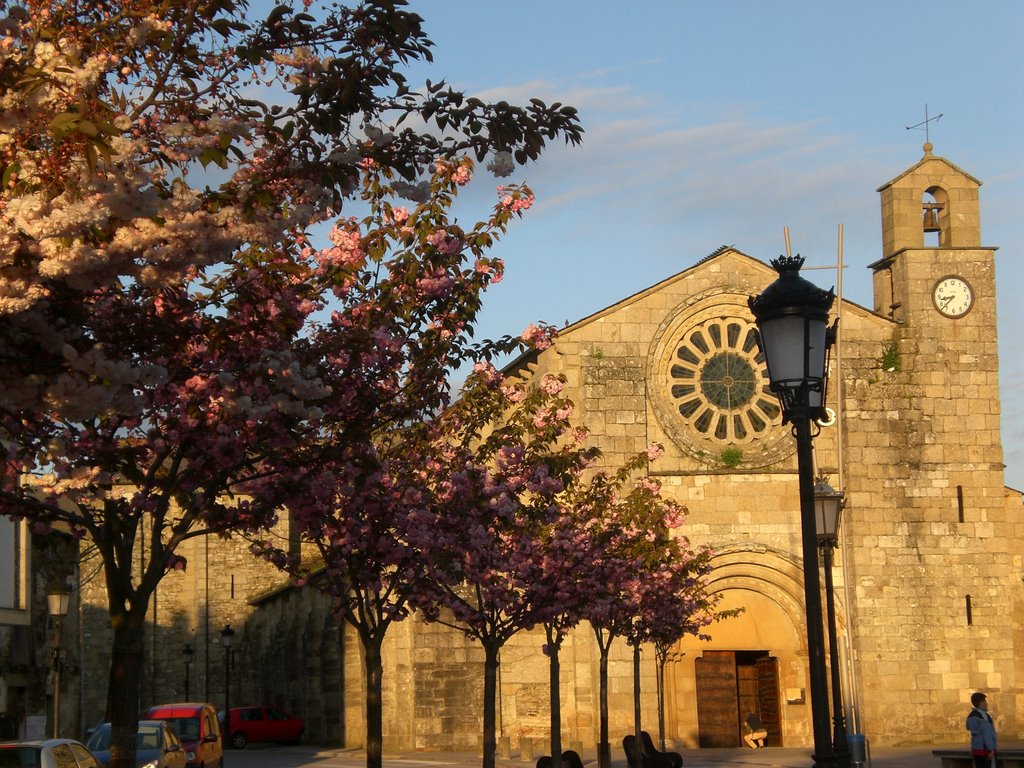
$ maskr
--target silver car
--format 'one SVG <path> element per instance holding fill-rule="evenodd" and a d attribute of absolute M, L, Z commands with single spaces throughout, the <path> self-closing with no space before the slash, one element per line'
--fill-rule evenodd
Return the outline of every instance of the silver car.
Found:
<path fill-rule="evenodd" d="M 136 768 L 185 768 L 187 760 L 185 751 L 175 732 L 164 720 L 139 720 L 136 742 Z M 103 723 L 94 730 L 87 742 L 87 746 L 95 755 L 103 768 L 109 765 L 111 740 L 111 724 Z"/>
<path fill-rule="evenodd" d="M 14 742 L 0 742 L 0 768 L 102 768 L 94 755 L 80 742 L 70 739 L 50 739 Z"/>

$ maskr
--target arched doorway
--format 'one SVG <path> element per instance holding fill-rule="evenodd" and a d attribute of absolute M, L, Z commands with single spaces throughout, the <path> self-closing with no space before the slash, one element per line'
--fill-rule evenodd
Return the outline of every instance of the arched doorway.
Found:
<path fill-rule="evenodd" d="M 806 686 L 806 640 L 799 563 L 789 555 L 762 547 L 738 546 L 717 555 L 708 588 L 722 595 L 721 610 L 742 609 L 740 614 L 709 626 L 710 640 L 684 639 L 679 648 L 682 663 L 674 665 L 674 697 L 669 718 L 677 738 L 690 747 L 742 747 L 746 713 L 756 712 L 769 734 L 767 742 L 769 746 L 793 746 L 807 743 L 809 732 L 809 714 L 803 693 Z"/>
<path fill-rule="evenodd" d="M 742 746 L 743 725 L 749 712 L 756 714 L 768 733 L 767 744 L 773 746 L 785 746 L 781 723 L 779 669 L 779 660 L 765 651 L 707 651 L 695 662 L 699 734 L 699 747 L 705 748 Z"/>

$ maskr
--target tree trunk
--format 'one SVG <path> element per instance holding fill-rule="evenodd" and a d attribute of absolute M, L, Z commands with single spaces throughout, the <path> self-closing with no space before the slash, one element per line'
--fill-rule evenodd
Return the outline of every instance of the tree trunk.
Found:
<path fill-rule="evenodd" d="M 560 727 L 561 716 L 560 707 L 560 670 L 559 653 L 561 640 L 560 633 L 549 625 L 545 625 L 549 662 L 550 734 L 551 768 L 561 768 L 562 745 Z"/>
<path fill-rule="evenodd" d="M 366 768 L 382 768 L 383 729 L 382 724 L 383 715 L 382 688 L 383 669 L 381 654 L 381 639 L 364 633 L 362 637 L 364 653 L 364 662 L 366 681 Z"/>
<path fill-rule="evenodd" d="M 483 641 L 485 656 L 484 681 L 483 742 L 483 751 L 482 768 L 495 768 L 496 754 L 496 710 L 498 658 L 501 645 L 493 641 Z"/>
<path fill-rule="evenodd" d="M 641 710 L 640 687 L 640 646 L 637 644 L 633 646 L 633 669 L 634 717 L 634 734 L 638 741 L 641 737 Z"/>
<path fill-rule="evenodd" d="M 140 696 L 139 692 L 143 662 L 144 621 L 134 617 L 145 613 L 126 613 L 114 619 L 114 631 L 107 697 L 107 720 L 111 723 L 112 735 L 109 768 L 136 768 L 136 736 L 140 711 Z"/>
<path fill-rule="evenodd" d="M 608 662 L 611 642 L 614 636 L 609 633 L 606 639 L 601 629 L 594 627 L 598 642 L 600 655 L 599 660 L 599 740 L 597 753 L 599 768 L 611 768 L 611 748 L 609 738 L 608 681 Z"/>
<path fill-rule="evenodd" d="M 656 665 L 657 709 L 660 745 L 662 751 L 666 751 L 665 734 L 665 715 L 664 704 L 665 692 L 664 688 L 665 682 L 665 672 L 667 661 L 667 649 L 663 652 L 656 647 Z"/>

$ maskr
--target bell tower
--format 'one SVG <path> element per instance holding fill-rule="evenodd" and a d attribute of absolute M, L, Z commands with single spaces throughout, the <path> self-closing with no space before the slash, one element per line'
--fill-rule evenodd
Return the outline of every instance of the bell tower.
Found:
<path fill-rule="evenodd" d="M 979 181 L 947 160 L 934 155 L 926 142 L 922 159 L 880 188 L 882 257 L 872 265 L 875 313 L 889 319 L 871 345 L 859 349 L 861 368 L 846 391 L 847 413 L 862 434 L 847 444 L 848 525 L 857 547 L 850 554 L 854 581 L 862 592 L 853 608 L 860 679 L 871 694 L 900 690 L 922 721 L 906 725 L 906 739 L 929 732 L 930 722 L 957 723 L 972 690 L 986 690 L 1010 710 L 1018 693 L 1013 608 L 1020 585 L 1014 505 L 1004 485 L 1000 417 L 999 362 L 996 337 L 995 248 L 981 245 Z M 884 712 L 866 730 L 892 730 Z M 884 628 L 908 628 L 892 643 Z"/>
<path fill-rule="evenodd" d="M 941 256 L 959 249 L 976 251 L 970 259 L 956 258 L 950 269 L 968 269 L 981 268 L 986 261 L 990 268 L 987 275 L 976 276 L 993 282 L 987 296 L 994 297 L 994 278 L 991 272 L 993 249 L 982 249 L 981 242 L 979 191 L 981 182 L 943 158 L 932 155 L 931 143 L 924 143 L 924 158 L 899 176 L 878 189 L 881 199 L 883 259 L 871 265 L 874 273 L 874 310 L 899 322 L 907 322 L 915 309 L 910 274 L 901 268 L 901 262 L 924 260 L 926 269 L 947 260 Z M 969 290 L 972 301 L 983 286 L 974 286 L 961 276 L 954 287 L 961 293 Z M 948 303 L 960 309 L 972 309 L 973 303 L 965 294 Z M 944 313 L 948 317 L 962 318 L 964 312 Z M 936 281 L 945 275 L 934 275 Z M 934 301 L 944 301 L 936 295 Z"/>

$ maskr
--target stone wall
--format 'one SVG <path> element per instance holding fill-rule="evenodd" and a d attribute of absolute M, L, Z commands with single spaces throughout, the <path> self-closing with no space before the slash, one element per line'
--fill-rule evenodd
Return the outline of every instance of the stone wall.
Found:
<path fill-rule="evenodd" d="M 77 577 L 75 563 L 79 546 L 77 540 L 59 530 L 43 535 L 26 533 L 28 537 L 28 562 L 24 572 L 28 580 L 26 614 L 23 622 L 0 625 L 0 709 L 8 735 L 26 737 L 52 734 L 54 683 L 52 654 L 55 640 L 55 620 L 48 615 L 47 593 L 51 587 L 64 584 L 72 594 L 68 614 L 61 622 L 64 669 L 61 677 L 60 734 L 73 736 L 78 733 L 77 704 L 80 692 L 80 673 L 78 601 L 74 588 Z M 41 731 L 32 735 L 31 728 Z"/>

